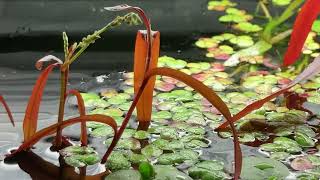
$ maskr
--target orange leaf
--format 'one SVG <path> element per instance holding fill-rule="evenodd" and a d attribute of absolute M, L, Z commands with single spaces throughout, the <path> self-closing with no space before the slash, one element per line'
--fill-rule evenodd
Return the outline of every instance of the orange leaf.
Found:
<path fill-rule="evenodd" d="M 77 105 L 80 116 L 82 116 L 86 115 L 84 102 L 82 97 L 80 93 L 76 90 L 68 90 L 70 91 L 66 94 L 72 94 L 76 97 L 77 101 Z M 82 147 L 83 146 L 87 146 L 87 133 L 86 122 L 82 121 L 84 122 L 81 122 L 81 134 L 80 139 Z"/>
<path fill-rule="evenodd" d="M 58 127 L 64 128 L 74 124 L 77 123 L 82 122 L 93 121 L 103 123 L 108 125 L 112 127 L 115 135 L 117 132 L 117 125 L 113 118 L 103 115 L 96 114 L 92 115 L 86 115 L 73 118 L 66 120 L 60 123 L 57 123 L 41 130 L 37 132 L 27 140 L 23 142 L 23 144 L 15 151 L 12 154 L 8 155 L 10 157 L 33 146 L 35 144 L 42 138 L 51 134 L 55 133 Z"/>
<path fill-rule="evenodd" d="M 136 95 L 141 85 L 146 73 L 145 70 L 148 71 L 152 69 L 157 67 L 158 58 L 159 54 L 160 42 L 160 32 L 153 32 L 153 38 L 152 45 L 150 63 L 146 70 L 147 62 L 147 56 L 148 42 L 146 42 L 146 35 L 143 31 L 138 31 L 136 39 L 135 49 L 134 64 L 134 90 Z M 150 122 L 151 118 L 153 93 L 156 77 L 152 77 L 148 83 L 137 105 L 137 119 L 141 122 Z"/>
<path fill-rule="evenodd" d="M 301 9 L 297 16 L 293 27 L 293 31 L 289 42 L 289 46 L 285 54 L 284 59 L 283 66 L 288 66 L 292 64 L 299 58 L 300 54 L 308 35 L 311 30 L 313 22 L 316 20 L 320 12 L 320 1 L 318 0 L 307 0 Z"/>
<path fill-rule="evenodd" d="M 46 69 L 42 71 L 38 78 L 34 87 L 27 106 L 23 123 L 24 141 L 28 141 L 35 132 L 36 132 L 37 126 L 38 117 L 40 102 L 42 98 L 43 93 L 49 74 L 52 72 L 53 68 L 57 67 L 60 63 L 56 63 L 49 65 Z"/>
<path fill-rule="evenodd" d="M 0 95 L 0 101 L 3 105 L 9 117 L 10 121 L 11 122 L 14 127 L 15 125 L 14 120 L 11 112 L 9 107 L 5 101 L 3 97 L 3 96 Z"/>

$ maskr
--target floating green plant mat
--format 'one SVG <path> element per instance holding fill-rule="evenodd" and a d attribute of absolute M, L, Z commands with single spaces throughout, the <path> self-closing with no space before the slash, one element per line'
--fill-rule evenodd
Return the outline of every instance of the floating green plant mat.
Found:
<path fill-rule="evenodd" d="M 208 138 L 208 131 L 212 132 L 222 123 L 223 119 L 219 112 L 205 99 L 199 94 L 179 81 L 167 77 L 157 76 L 155 86 L 153 103 L 152 122 L 148 131 L 138 131 L 128 126 L 112 154 L 106 163 L 106 167 L 114 173 L 106 179 L 122 177 L 123 179 L 128 178 L 124 173 L 132 174 L 132 177 L 141 178 L 141 173 L 132 169 L 145 161 L 153 164 L 157 172 L 157 167 L 170 168 L 176 173 L 176 168 L 185 167 L 178 173 L 187 178 L 200 179 L 232 179 L 224 166 L 224 162 L 214 159 L 203 161 L 201 151 L 206 148 L 210 147 L 212 142 Z M 274 178 L 282 178 L 286 176 L 288 170 L 285 165 L 297 170 L 307 166 L 306 172 L 298 174 L 297 177 L 314 176 L 313 172 L 319 165 L 318 154 L 298 157 L 302 159 L 292 159 L 295 155 L 313 152 L 318 144 L 316 137 L 317 132 L 316 125 L 306 123 L 310 116 L 307 112 L 300 110 L 291 110 L 284 106 L 278 98 L 267 103 L 261 108 L 252 112 L 236 123 L 239 134 L 239 141 L 246 145 L 258 147 L 260 152 L 268 156 L 265 164 L 261 163 L 266 159 L 256 158 L 256 164 L 248 164 L 250 157 L 244 161 L 243 177 L 249 177 L 250 172 L 255 174 L 251 177 L 261 176 L 266 177 L 272 174 Z M 200 62 L 191 62 L 166 56 L 159 57 L 159 66 L 175 68 L 188 73 L 217 92 L 230 109 L 231 113 L 235 114 L 251 102 L 263 98 L 292 81 L 296 76 L 291 72 L 280 72 L 270 73 L 263 70 L 245 74 L 237 80 L 225 71 L 224 65 L 220 63 Z M 98 94 L 82 93 L 85 102 L 94 100 L 107 102 L 109 106 L 104 107 L 96 106 L 91 109 L 90 113 L 106 114 L 112 117 L 122 119 L 133 99 L 133 89 L 131 84 L 126 82 L 133 82 L 133 74 L 129 72 L 123 75 L 124 81 L 120 88 L 104 90 Z M 320 86 L 320 76 L 313 79 L 297 85 L 289 91 L 306 96 L 306 101 L 320 104 L 320 94 L 317 90 Z M 88 122 L 89 135 L 95 138 L 99 138 L 107 148 L 111 143 L 113 136 L 113 129 L 103 124 Z M 237 41 L 231 39 L 242 37 L 226 34 L 220 38 L 216 38 L 217 41 Z M 233 138 L 231 133 L 228 129 L 217 133 L 222 138 Z M 255 172 L 248 170 L 254 166 Z M 279 172 L 277 168 L 282 168 L 284 172 Z M 118 127 L 122 121 L 118 121 Z"/>

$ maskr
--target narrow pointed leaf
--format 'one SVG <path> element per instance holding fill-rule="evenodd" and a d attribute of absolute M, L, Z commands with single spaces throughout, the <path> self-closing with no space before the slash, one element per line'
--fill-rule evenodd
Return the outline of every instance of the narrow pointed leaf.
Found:
<path fill-rule="evenodd" d="M 319 0 L 307 0 L 301 9 L 297 16 L 293 27 L 293 31 L 289 42 L 289 46 L 285 54 L 284 59 L 283 65 L 288 66 L 294 63 L 299 58 L 300 54 L 305 42 L 308 35 L 311 30 L 313 22 L 316 20 L 320 12 L 320 4 Z"/>
<path fill-rule="evenodd" d="M 77 100 L 77 105 L 80 116 L 82 116 L 86 115 L 84 102 L 82 97 L 80 93 L 76 90 L 69 90 L 68 94 L 71 94 L 75 96 Z M 81 134 L 80 139 L 82 147 L 83 146 L 87 146 L 87 133 L 86 122 L 82 121 L 84 122 L 81 122 Z"/>
<path fill-rule="evenodd" d="M 0 101 L 4 107 L 7 113 L 11 123 L 12 123 L 13 126 L 15 126 L 14 120 L 11 112 L 9 107 L 5 101 L 3 97 L 3 96 L 0 95 Z"/>
<path fill-rule="evenodd" d="M 60 64 L 56 63 L 50 65 L 45 69 L 42 71 L 38 78 L 34 87 L 31 95 L 25 112 L 25 116 L 23 121 L 23 125 L 24 139 L 26 141 L 36 132 L 37 126 L 38 117 L 39 109 L 40 104 L 45 86 L 49 75 L 52 71 L 52 70 Z"/>

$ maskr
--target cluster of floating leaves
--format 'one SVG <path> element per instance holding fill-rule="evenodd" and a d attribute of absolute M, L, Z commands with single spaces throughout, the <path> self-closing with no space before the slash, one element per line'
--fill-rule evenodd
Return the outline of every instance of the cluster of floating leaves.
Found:
<path fill-rule="evenodd" d="M 304 54 L 310 55 L 311 57 L 315 57 L 314 58 L 319 56 L 320 55 L 319 51 L 320 47 L 320 45 L 315 39 L 317 35 L 315 32 L 310 32 L 308 36 L 302 51 L 303 55 Z"/>
<path fill-rule="evenodd" d="M 257 24 L 252 23 L 252 21 L 255 18 L 244 10 L 236 9 L 237 3 L 227 0 L 221 0 L 219 1 L 215 0 L 208 2 L 208 10 L 223 11 L 226 13 L 219 18 L 220 23 L 227 23 L 237 32 L 232 32 L 235 34 L 224 33 L 220 35 L 216 35 L 212 37 L 203 37 L 196 41 L 195 45 L 200 48 L 204 48 L 207 49 L 206 57 L 213 58 L 219 60 L 227 60 L 232 56 L 230 55 L 236 54 L 247 48 L 254 46 L 256 39 L 258 33 L 263 30 L 263 27 Z M 317 57 L 319 53 L 320 46 L 316 39 L 317 35 L 320 31 L 320 21 L 316 21 L 313 25 L 312 30 L 302 50 L 302 53 L 311 57 Z M 255 53 L 251 55 L 247 53 L 240 56 L 239 58 L 239 62 L 245 62 L 251 64 L 261 64 L 265 62 L 266 58 L 264 52 L 257 55 L 253 50 L 250 51 Z M 286 6 L 290 4 L 292 0 L 272 0 L 272 4 L 276 6 Z"/>
<path fill-rule="evenodd" d="M 218 179 L 227 179 L 231 178 L 228 171 L 224 168 L 223 162 L 214 159 L 202 161 L 202 150 L 209 147 L 211 142 L 207 138 L 207 131 L 212 131 L 222 123 L 223 119 L 219 112 L 204 98 L 182 82 L 168 77 L 157 76 L 155 85 L 151 128 L 147 131 L 137 131 L 134 123 L 127 128 L 105 166 L 113 172 L 118 172 L 111 176 L 119 177 L 120 172 L 137 173 L 130 169 L 144 162 L 150 162 L 157 167 L 170 168 L 174 171 L 179 170 L 185 178 L 203 179 L 210 177 Z M 256 165 L 256 173 L 262 173 L 267 177 L 270 173 L 277 177 L 286 177 L 283 173 L 278 171 L 278 167 L 286 169 L 286 165 L 297 171 L 303 176 L 314 170 L 314 165 L 300 173 L 302 158 L 304 162 L 310 162 L 309 158 L 319 157 L 311 151 L 316 149 L 317 143 L 316 130 L 314 125 L 310 125 L 305 123 L 309 117 L 308 113 L 298 110 L 290 110 L 280 103 L 279 99 L 275 99 L 259 109 L 246 116 L 236 123 L 241 142 L 247 145 L 260 147 L 261 152 L 270 157 L 267 164 L 248 164 L 244 163 L 244 167 Z M 264 97 L 289 83 L 295 76 L 287 72 L 279 72 L 273 75 L 266 71 L 257 71 L 253 73 L 249 73 L 242 77 L 239 84 L 225 72 L 225 68 L 221 63 L 195 62 L 164 56 L 159 58 L 158 67 L 168 67 L 180 70 L 192 76 L 214 90 L 228 106 L 232 114 L 236 114 L 251 102 Z M 82 93 L 86 107 L 94 114 L 103 114 L 113 117 L 119 125 L 132 102 L 133 94 L 133 72 L 123 73 L 123 83 L 118 89 L 101 89 L 100 94 L 92 93 Z M 320 104 L 320 94 L 317 90 L 320 86 L 320 76 L 301 84 L 297 85 L 290 91 L 306 96 L 308 102 Z M 90 136 L 99 139 L 107 148 L 111 143 L 113 136 L 112 128 L 99 123 L 89 122 L 88 126 Z M 221 138 L 232 138 L 232 133 L 227 130 L 217 133 Z M 225 39 L 230 40 L 236 36 L 224 35 Z M 245 177 L 250 176 L 244 171 L 241 176 Z"/>
<path fill-rule="evenodd" d="M 229 7 L 233 7 L 237 5 L 237 4 L 228 0 L 222 0 L 218 1 L 216 0 L 212 0 L 208 2 L 208 10 L 223 11 L 227 8 Z"/>
<path fill-rule="evenodd" d="M 207 52 L 206 57 L 214 58 L 220 60 L 225 60 L 229 59 L 231 55 L 240 50 L 243 49 L 250 47 L 255 43 L 253 38 L 251 36 L 245 35 L 237 35 L 230 33 L 222 33 L 224 34 L 212 36 L 211 38 L 201 38 L 197 41 L 195 43 L 196 46 L 200 48 L 207 49 Z M 256 64 L 261 64 L 263 61 L 264 57 L 262 56 L 245 56 L 240 59 L 240 61 L 251 62 L 249 63 Z"/>

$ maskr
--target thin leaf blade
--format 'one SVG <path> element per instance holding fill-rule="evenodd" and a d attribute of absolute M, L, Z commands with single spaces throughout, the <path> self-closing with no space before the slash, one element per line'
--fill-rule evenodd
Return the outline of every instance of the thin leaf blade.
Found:
<path fill-rule="evenodd" d="M 308 34 L 311 30 L 313 22 L 316 20 L 320 12 L 320 4 L 319 0 L 307 0 L 299 12 L 294 24 L 293 29 L 289 43 L 289 46 L 286 52 L 284 57 L 283 66 L 288 66 L 293 64 L 298 59 L 300 55 Z"/>
<path fill-rule="evenodd" d="M 49 65 L 46 69 L 42 71 L 37 80 L 35 85 L 34 86 L 32 93 L 29 99 L 27 107 L 25 112 L 25 116 L 23 122 L 24 141 L 26 141 L 30 139 L 36 131 L 37 127 L 38 116 L 40 104 L 45 86 L 49 75 L 52 71 L 53 69 L 59 65 L 58 63 L 54 63 L 54 64 Z"/>
<path fill-rule="evenodd" d="M 70 91 L 66 94 L 68 95 L 72 94 L 73 95 L 76 97 L 77 101 L 77 105 L 80 116 L 82 116 L 86 115 L 85 107 L 83 98 L 82 97 L 80 93 L 76 90 L 68 90 Z M 82 147 L 83 146 L 87 146 L 88 141 L 87 137 L 87 133 L 86 122 L 81 122 L 81 134 L 80 139 Z"/>
<path fill-rule="evenodd" d="M 3 96 L 0 95 L 0 101 L 4 107 L 7 113 L 11 123 L 12 123 L 13 126 L 15 126 L 14 120 L 10 109 L 3 97 Z"/>

